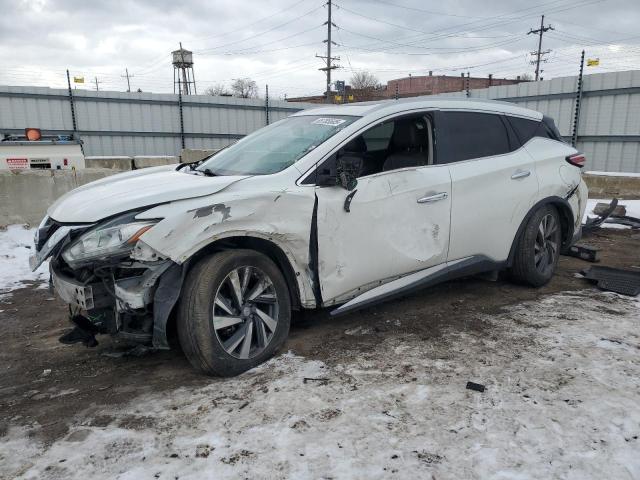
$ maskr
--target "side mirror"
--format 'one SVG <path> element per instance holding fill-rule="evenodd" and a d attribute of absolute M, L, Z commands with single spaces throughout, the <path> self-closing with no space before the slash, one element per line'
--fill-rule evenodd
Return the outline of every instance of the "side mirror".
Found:
<path fill-rule="evenodd" d="M 363 161 L 362 157 L 354 155 L 346 154 L 337 159 L 337 178 L 340 185 L 347 190 L 351 191 L 355 189 L 357 185 L 357 179 L 362 169 Z"/>

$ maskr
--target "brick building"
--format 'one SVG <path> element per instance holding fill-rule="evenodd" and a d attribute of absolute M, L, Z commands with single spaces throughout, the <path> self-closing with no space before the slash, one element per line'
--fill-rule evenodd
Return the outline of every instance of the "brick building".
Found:
<path fill-rule="evenodd" d="M 515 79 L 503 79 L 490 77 L 468 77 L 463 74 L 461 76 L 433 75 L 431 73 L 426 76 L 409 76 L 404 78 L 389 80 L 384 91 L 384 96 L 388 98 L 395 98 L 397 88 L 398 96 L 403 97 L 408 97 L 422 95 L 433 95 L 444 93 L 462 91 L 467 90 L 467 81 L 469 89 L 478 89 L 493 86 L 516 84 L 522 81 L 519 76 Z"/>
<path fill-rule="evenodd" d="M 352 89 L 347 84 L 346 89 L 346 98 L 332 91 L 331 96 L 334 103 L 348 103 L 361 101 L 387 99 L 396 97 L 396 87 L 398 97 L 409 97 L 463 91 L 467 89 L 467 81 L 469 89 L 478 89 L 493 86 L 517 84 L 523 81 L 519 76 L 515 79 L 508 79 L 494 78 L 491 74 L 487 77 L 468 77 L 463 74 L 460 76 L 434 75 L 430 72 L 427 76 L 409 76 L 404 78 L 389 80 L 386 85 L 381 88 L 364 92 Z M 326 99 L 324 95 L 288 98 L 288 102 L 300 102 L 325 103 Z"/>

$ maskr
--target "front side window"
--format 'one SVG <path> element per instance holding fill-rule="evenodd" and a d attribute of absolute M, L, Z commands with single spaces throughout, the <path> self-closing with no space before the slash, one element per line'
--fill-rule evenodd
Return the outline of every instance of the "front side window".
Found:
<path fill-rule="evenodd" d="M 377 124 L 349 141 L 323 163 L 316 171 L 316 175 L 309 175 L 302 184 L 315 184 L 317 176 L 336 175 L 338 160 L 343 156 L 358 157 L 362 166 L 356 176 L 359 178 L 383 172 L 426 165 L 430 163 L 432 148 L 431 120 L 428 114 L 420 114 L 400 117 Z"/>
<path fill-rule="evenodd" d="M 511 146 L 505 124 L 498 114 L 467 112 L 441 112 L 438 116 L 436 123 L 437 164 L 452 163 L 471 159 L 504 154 L 514 150 Z"/>
<path fill-rule="evenodd" d="M 361 117 L 350 116 L 324 115 L 310 115 L 290 117 L 254 132 L 210 158 L 198 167 L 198 170 L 215 175 L 261 175 L 279 172 L 292 165 L 306 154 Z"/>

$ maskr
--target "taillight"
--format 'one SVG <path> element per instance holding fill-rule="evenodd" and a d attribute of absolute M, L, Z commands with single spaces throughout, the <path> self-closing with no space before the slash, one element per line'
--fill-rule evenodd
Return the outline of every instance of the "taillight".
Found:
<path fill-rule="evenodd" d="M 586 162 L 586 158 L 584 154 L 581 153 L 577 153 L 566 157 L 566 161 L 571 164 L 580 168 L 582 168 Z"/>

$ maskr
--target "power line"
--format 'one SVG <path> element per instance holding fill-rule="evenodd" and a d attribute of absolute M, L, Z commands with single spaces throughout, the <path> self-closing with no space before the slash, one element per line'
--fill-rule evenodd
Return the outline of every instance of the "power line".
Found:
<path fill-rule="evenodd" d="M 256 38 L 272 31 L 294 22 L 314 12 L 323 7 L 320 6 L 308 11 L 301 15 L 281 24 L 277 25 L 273 27 L 251 36 L 238 40 L 224 44 L 219 45 L 212 47 L 206 48 L 198 51 L 194 51 L 194 53 L 200 53 L 207 52 L 229 46 L 244 42 L 251 39 Z"/>
<path fill-rule="evenodd" d="M 216 38 L 222 37 L 230 35 L 237 35 L 238 31 L 246 29 L 263 21 L 283 13 L 288 12 L 292 9 L 300 4 L 305 2 L 307 0 L 300 0 L 285 8 L 253 22 L 245 25 L 226 32 L 208 36 L 193 38 L 197 41 L 200 40 Z"/>

